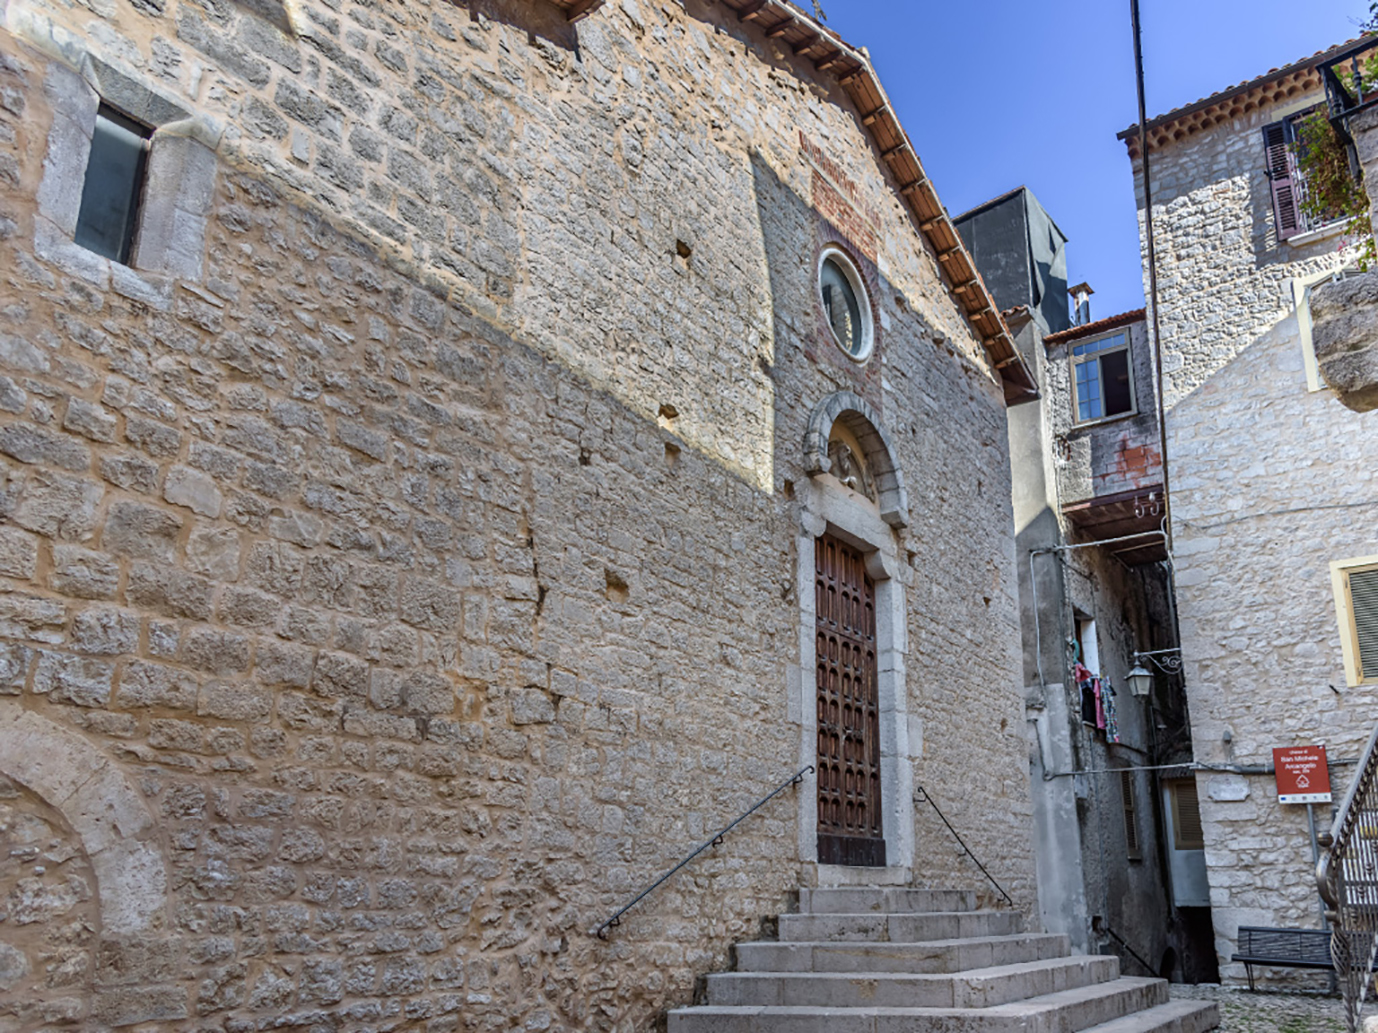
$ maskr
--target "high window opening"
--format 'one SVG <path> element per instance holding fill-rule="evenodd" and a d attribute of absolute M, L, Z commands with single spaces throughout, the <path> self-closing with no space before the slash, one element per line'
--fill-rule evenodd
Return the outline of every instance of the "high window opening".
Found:
<path fill-rule="evenodd" d="M 1129 340 L 1127 330 L 1075 345 L 1072 350 L 1076 414 L 1077 422 L 1088 422 L 1133 413 L 1136 407 L 1130 361 Z"/>
<path fill-rule="evenodd" d="M 837 247 L 830 247 L 824 251 L 819 265 L 818 282 L 824 313 L 835 342 L 850 357 L 860 363 L 870 356 L 874 342 L 874 332 L 870 301 L 862 277 L 849 257 Z"/>
<path fill-rule="evenodd" d="M 1269 180 L 1274 213 L 1276 239 L 1281 242 L 1321 228 L 1344 218 L 1343 213 L 1308 214 L 1304 209 L 1308 194 L 1308 185 L 1299 165 L 1299 150 L 1303 145 L 1300 138 L 1302 122 L 1320 111 L 1328 114 L 1327 105 L 1323 103 L 1290 115 L 1263 128 L 1266 175 Z"/>
<path fill-rule="evenodd" d="M 98 110 L 85 177 L 75 236 L 77 244 L 121 264 L 128 264 L 134 244 L 152 130 L 102 104 Z"/>

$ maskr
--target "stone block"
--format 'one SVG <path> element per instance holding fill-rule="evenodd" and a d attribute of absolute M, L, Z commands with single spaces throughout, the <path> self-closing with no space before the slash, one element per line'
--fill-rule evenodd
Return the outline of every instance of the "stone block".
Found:
<path fill-rule="evenodd" d="M 169 471 L 164 483 L 164 498 L 171 503 L 189 508 L 197 514 L 213 518 L 219 516 L 223 503 L 223 496 L 213 478 L 197 470 L 184 466 L 174 466 Z"/>
<path fill-rule="evenodd" d="M 88 448 L 74 440 L 27 423 L 12 423 L 0 428 L 0 451 L 25 463 L 55 466 L 74 471 L 84 471 L 90 469 L 91 455 Z"/>
<path fill-rule="evenodd" d="M 108 704 L 112 690 L 114 671 L 113 664 L 80 656 L 41 650 L 34 675 L 33 690 L 36 694 L 47 695 L 51 701 L 70 703 L 84 707 L 103 707 Z"/>
<path fill-rule="evenodd" d="M 38 553 L 38 538 L 16 528 L 0 526 L 0 575 L 22 579 L 32 579 L 35 573 Z"/>
<path fill-rule="evenodd" d="M 523 688 L 512 691 L 509 696 L 512 722 L 517 725 L 553 723 L 556 716 L 554 703 L 544 691 L 534 688 Z"/>
<path fill-rule="evenodd" d="M 116 1028 L 148 1022 L 186 1019 L 189 1014 L 187 991 L 175 985 L 154 985 L 141 987 L 122 987 L 102 989 L 96 993 L 91 1016 L 97 1021 Z"/>
<path fill-rule="evenodd" d="M 67 596 L 83 599 L 108 599 L 114 596 L 118 586 L 119 571 L 117 562 L 108 555 L 76 546 L 57 543 L 53 547 L 53 565 L 50 577 L 50 584 L 53 589 Z"/>
<path fill-rule="evenodd" d="M 121 707 L 147 708 L 153 707 L 177 710 L 190 710 L 195 708 L 199 693 L 199 685 L 195 677 L 175 667 L 134 659 L 122 670 L 117 698 Z"/>
<path fill-rule="evenodd" d="M 213 587 L 209 582 L 175 569 L 157 567 L 147 563 L 134 563 L 130 569 L 126 591 L 127 602 L 131 605 L 145 607 L 158 614 L 202 620 L 209 619 L 212 611 Z"/>
<path fill-rule="evenodd" d="M 71 643 L 76 650 L 89 655 L 100 656 L 115 656 L 137 652 L 141 619 L 131 611 L 103 609 L 87 609 L 79 612 L 73 620 Z"/>
<path fill-rule="evenodd" d="M 119 501 L 110 507 L 102 537 L 102 545 L 106 550 L 118 554 L 172 562 L 177 542 L 183 526 L 183 519 L 161 508 L 131 501 Z"/>
<path fill-rule="evenodd" d="M 198 704 L 197 713 L 201 715 L 239 721 L 250 721 L 267 717 L 272 709 L 273 696 L 269 691 L 248 684 L 214 681 L 203 687 Z"/>
<path fill-rule="evenodd" d="M 9 334 L 0 334 L 0 364 L 12 371 L 37 374 L 46 373 L 50 367 L 50 357 L 46 349 L 36 345 L 26 338 Z"/>

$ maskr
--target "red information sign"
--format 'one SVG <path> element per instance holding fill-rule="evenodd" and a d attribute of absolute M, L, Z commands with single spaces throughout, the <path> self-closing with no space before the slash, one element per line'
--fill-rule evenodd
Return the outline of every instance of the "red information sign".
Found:
<path fill-rule="evenodd" d="M 1277 748 L 1273 750 L 1276 780 L 1279 802 L 1285 804 L 1328 803 L 1332 800 L 1325 746 L 1316 745 L 1286 748 Z"/>

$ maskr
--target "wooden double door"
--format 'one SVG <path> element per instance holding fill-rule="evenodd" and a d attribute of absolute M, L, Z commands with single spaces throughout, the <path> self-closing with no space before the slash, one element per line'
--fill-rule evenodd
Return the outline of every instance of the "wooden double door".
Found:
<path fill-rule="evenodd" d="M 828 534 L 815 541 L 818 861 L 824 864 L 882 867 L 886 863 L 882 821 L 875 590 L 861 551 Z"/>

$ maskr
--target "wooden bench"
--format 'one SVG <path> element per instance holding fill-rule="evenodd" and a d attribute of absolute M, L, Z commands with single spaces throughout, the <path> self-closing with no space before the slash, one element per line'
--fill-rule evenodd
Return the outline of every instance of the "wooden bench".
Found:
<path fill-rule="evenodd" d="M 1323 929 L 1295 929 L 1240 926 L 1237 952 L 1232 956 L 1232 961 L 1245 963 L 1250 990 L 1255 990 L 1253 965 L 1323 969 L 1332 969 L 1331 942 L 1331 931 Z"/>

